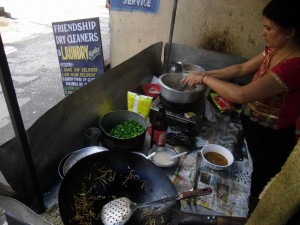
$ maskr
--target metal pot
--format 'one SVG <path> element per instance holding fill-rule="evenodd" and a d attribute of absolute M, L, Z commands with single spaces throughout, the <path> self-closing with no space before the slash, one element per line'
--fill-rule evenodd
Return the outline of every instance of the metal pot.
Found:
<path fill-rule="evenodd" d="M 160 90 L 161 96 L 167 101 L 173 104 L 189 104 L 193 103 L 197 101 L 200 95 L 200 92 L 204 89 L 201 85 L 197 85 L 194 87 L 190 87 L 184 84 L 179 83 L 183 77 L 182 73 L 166 73 L 168 74 L 164 74 L 159 77 L 159 83 L 161 87 Z"/>
<path fill-rule="evenodd" d="M 147 123 L 144 117 L 137 113 L 126 110 L 115 110 L 117 111 L 110 112 L 106 114 L 101 118 L 99 123 L 101 131 L 102 131 L 101 136 L 101 144 L 109 150 L 117 150 L 136 151 L 140 151 L 143 147 L 145 141 L 145 137 L 147 128 Z M 124 139 L 118 138 L 109 134 L 110 130 L 123 122 L 133 120 L 137 122 L 143 126 L 144 130 L 140 135 L 130 138 Z"/>
<path fill-rule="evenodd" d="M 188 74 L 190 72 L 194 72 L 192 71 L 197 72 L 204 72 L 205 70 L 201 67 L 196 65 L 190 64 L 183 64 L 183 73 Z"/>

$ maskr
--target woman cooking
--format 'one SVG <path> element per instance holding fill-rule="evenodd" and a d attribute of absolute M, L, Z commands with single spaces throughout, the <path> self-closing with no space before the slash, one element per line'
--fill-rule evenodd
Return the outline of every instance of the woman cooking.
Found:
<path fill-rule="evenodd" d="M 299 1 L 295 0 L 271 0 L 263 10 L 263 28 L 262 35 L 266 43 L 266 47 L 263 52 L 254 57 L 242 64 L 234 65 L 221 69 L 195 73 L 191 73 L 182 80 L 181 82 L 192 86 L 196 84 L 205 84 L 222 96 L 233 102 L 242 104 L 243 108 L 241 118 L 249 150 L 253 159 L 253 164 L 254 168 L 252 178 L 251 195 L 257 197 L 269 180 L 277 174 L 289 155 L 296 143 L 295 136 L 295 126 L 296 120 L 300 112 L 300 13 Z M 243 77 L 256 73 L 250 83 L 244 86 L 237 85 L 223 80 Z"/>

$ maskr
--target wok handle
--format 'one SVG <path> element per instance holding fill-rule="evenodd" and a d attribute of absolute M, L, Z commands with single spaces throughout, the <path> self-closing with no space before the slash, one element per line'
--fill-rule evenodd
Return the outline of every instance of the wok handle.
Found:
<path fill-rule="evenodd" d="M 247 220 L 247 218 L 239 217 L 221 216 L 205 215 L 204 215 L 188 213 L 183 212 L 179 212 L 179 220 L 178 225 L 200 225 L 198 224 L 205 225 L 242 225 L 246 224 Z"/>
<path fill-rule="evenodd" d="M 201 153 L 199 152 L 197 152 L 195 166 L 195 170 L 193 180 L 193 189 L 191 190 L 196 190 L 197 188 L 197 184 L 199 172 L 199 167 L 198 169 L 200 159 L 201 157 Z"/>
<path fill-rule="evenodd" d="M 198 224 L 205 225 L 217 225 L 217 220 L 216 216 L 211 216 L 196 214 L 181 212 L 179 212 L 179 216 L 178 225 L 200 225 Z"/>
<path fill-rule="evenodd" d="M 208 187 L 204 188 L 191 191 L 183 192 L 181 192 L 178 196 L 177 200 L 181 200 L 183 199 L 195 197 L 200 196 L 207 195 L 212 193 L 212 189 Z"/>
<path fill-rule="evenodd" d="M 184 199 L 189 198 L 200 196 L 207 195 L 212 193 L 212 189 L 208 187 L 206 188 L 199 189 L 192 191 L 182 192 L 175 196 L 168 197 L 153 201 L 141 203 L 136 206 L 138 208 L 139 208 L 143 207 L 160 203 L 164 203 L 176 200 L 180 200 Z"/>

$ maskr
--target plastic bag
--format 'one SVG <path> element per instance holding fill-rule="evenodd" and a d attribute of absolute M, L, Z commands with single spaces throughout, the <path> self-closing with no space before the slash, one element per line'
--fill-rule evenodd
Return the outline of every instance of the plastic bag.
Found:
<path fill-rule="evenodd" d="M 210 93 L 210 95 L 212 102 L 218 109 L 221 113 L 227 112 L 230 111 L 236 111 L 235 107 L 234 106 L 230 101 L 225 98 L 221 97 L 219 94 L 215 93 Z"/>
<path fill-rule="evenodd" d="M 128 111 L 136 112 L 137 113 L 141 115 L 147 120 L 151 106 L 153 97 L 142 95 L 141 95 L 128 91 L 127 95 L 128 107 Z"/>

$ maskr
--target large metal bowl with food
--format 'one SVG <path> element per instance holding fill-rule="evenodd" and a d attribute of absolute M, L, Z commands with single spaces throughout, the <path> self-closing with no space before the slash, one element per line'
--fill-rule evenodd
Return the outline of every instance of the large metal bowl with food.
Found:
<path fill-rule="evenodd" d="M 117 110 L 108 113 L 103 116 L 100 120 L 99 124 L 102 132 L 101 135 L 101 141 L 102 145 L 110 150 L 117 150 L 136 151 L 138 152 L 142 150 L 145 141 L 145 137 L 147 128 L 147 124 L 145 118 L 139 114 L 131 111 L 125 110 Z"/>
<path fill-rule="evenodd" d="M 183 73 L 166 73 L 168 74 L 163 74 L 159 77 L 160 91 L 162 97 L 167 101 L 171 103 L 178 104 L 189 104 L 193 103 L 197 101 L 200 95 L 200 92 L 204 89 L 201 85 L 197 85 L 193 87 L 190 87 L 187 85 L 179 82 L 181 81 L 183 77 Z"/>

